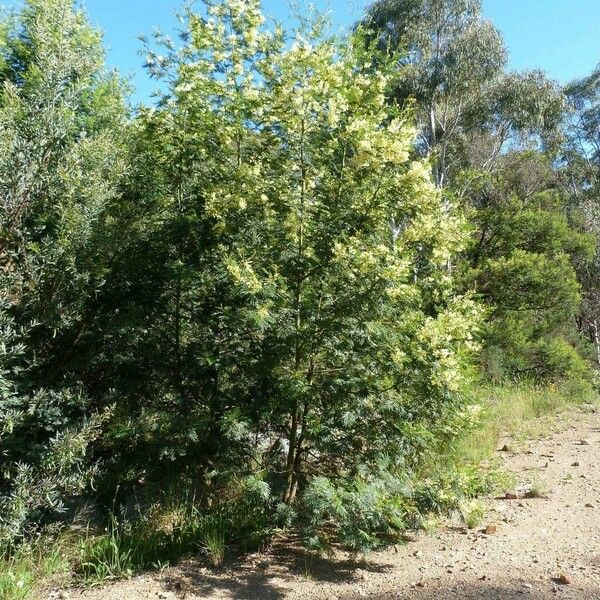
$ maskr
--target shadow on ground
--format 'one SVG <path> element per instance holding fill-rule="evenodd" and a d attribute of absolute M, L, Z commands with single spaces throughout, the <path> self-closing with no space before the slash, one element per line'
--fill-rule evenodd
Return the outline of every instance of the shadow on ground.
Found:
<path fill-rule="evenodd" d="M 330 558 L 316 555 L 305 550 L 299 545 L 276 545 L 268 555 L 244 562 L 227 565 L 220 569 L 209 569 L 194 560 L 181 564 L 174 575 L 162 581 L 165 589 L 172 592 L 178 597 L 183 597 L 187 594 L 202 598 L 211 596 L 248 600 L 279 600 L 285 597 L 284 585 L 286 581 L 306 577 L 314 582 L 333 583 L 357 583 L 357 570 L 373 573 L 384 573 L 392 569 L 392 565 L 379 564 L 375 565 L 365 563 L 361 558 L 342 560 L 338 557 Z"/>

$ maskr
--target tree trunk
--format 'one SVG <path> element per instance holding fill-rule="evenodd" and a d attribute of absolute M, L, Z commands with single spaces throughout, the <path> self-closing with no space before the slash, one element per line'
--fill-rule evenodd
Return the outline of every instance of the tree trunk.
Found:
<path fill-rule="evenodd" d="M 598 325 L 598 321 L 594 320 L 592 325 L 593 327 L 593 331 L 595 346 L 596 346 L 597 358 L 598 365 L 600 366 L 600 338 Z"/>

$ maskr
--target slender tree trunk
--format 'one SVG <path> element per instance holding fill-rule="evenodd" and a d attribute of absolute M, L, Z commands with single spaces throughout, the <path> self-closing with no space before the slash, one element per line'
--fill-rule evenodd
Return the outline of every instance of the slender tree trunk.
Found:
<path fill-rule="evenodd" d="M 600 337 L 599 332 L 598 321 L 594 320 L 592 325 L 593 327 L 593 331 L 595 346 L 596 346 L 597 358 L 598 365 L 600 366 Z"/>
<path fill-rule="evenodd" d="M 301 177 L 300 200 L 298 225 L 297 270 L 295 286 L 295 333 L 294 372 L 296 377 L 300 375 L 302 362 L 301 349 L 302 305 L 302 288 L 303 280 L 301 268 L 304 249 L 304 216 L 306 189 L 306 176 L 307 172 L 304 155 L 304 122 L 302 120 L 300 138 L 300 157 Z M 293 399 L 290 418 L 290 429 L 288 455 L 286 465 L 288 473 L 288 484 L 282 500 L 288 505 L 294 502 L 298 488 L 298 475 L 301 465 L 301 455 L 299 430 L 300 422 L 300 402 L 296 393 Z"/>

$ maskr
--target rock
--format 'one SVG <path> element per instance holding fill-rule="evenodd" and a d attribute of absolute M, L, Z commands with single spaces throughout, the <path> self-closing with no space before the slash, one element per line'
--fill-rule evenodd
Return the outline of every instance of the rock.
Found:
<path fill-rule="evenodd" d="M 595 508 L 593 504 L 591 503 L 586 503 L 585 506 L 587 508 Z"/>
<path fill-rule="evenodd" d="M 419 550 L 418 550 L 413 553 L 413 556 L 418 558 L 422 556 L 422 552 Z"/>
<path fill-rule="evenodd" d="M 48 600 L 71 600 L 71 594 L 66 590 L 59 589 L 55 589 L 50 591 L 48 596 Z M 18 583 L 16 587 L 19 587 Z"/>
<path fill-rule="evenodd" d="M 484 531 L 486 535 L 492 535 L 496 533 L 497 531 L 497 526 L 495 523 L 491 523 L 487 525 Z"/>
<path fill-rule="evenodd" d="M 510 446 L 508 444 L 504 444 L 500 449 L 499 451 L 504 452 L 510 452 L 511 450 Z"/>
<path fill-rule="evenodd" d="M 581 464 L 577 461 L 573 462 L 571 466 L 575 467 L 579 467 L 580 465 Z"/>
<path fill-rule="evenodd" d="M 571 580 L 568 576 L 564 574 L 560 574 L 557 579 L 557 582 L 563 585 L 567 585 L 571 584 Z"/>
<path fill-rule="evenodd" d="M 581 439 L 579 442 L 579 445 L 583 446 L 587 446 L 591 444 L 590 443 L 589 440 L 585 439 Z"/>
<path fill-rule="evenodd" d="M 511 500 L 517 500 L 518 498 L 518 494 L 515 492 L 506 492 L 504 495 L 504 499 Z"/>

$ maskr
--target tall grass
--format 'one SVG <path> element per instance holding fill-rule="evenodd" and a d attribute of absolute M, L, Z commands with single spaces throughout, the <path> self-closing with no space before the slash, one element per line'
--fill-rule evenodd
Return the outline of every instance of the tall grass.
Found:
<path fill-rule="evenodd" d="M 154 505 L 130 519 L 119 519 L 113 515 L 105 532 L 100 534 L 91 532 L 81 541 L 80 548 L 79 571 L 84 582 L 93 585 L 107 580 L 127 578 L 138 572 L 149 569 L 159 570 L 178 561 L 187 555 L 196 554 L 205 551 L 212 563 L 220 563 L 224 560 L 226 534 L 224 525 L 219 533 L 223 539 L 220 549 L 212 517 L 203 515 L 194 504 L 188 503 L 163 507 Z"/>
<path fill-rule="evenodd" d="M 67 547 L 63 540 L 45 538 L 33 543 L 25 544 L 13 549 L 6 549 L 0 559 L 0 600 L 32 600 L 38 598 L 42 585 L 60 584 L 69 580 L 71 571 L 67 551 Z"/>
<path fill-rule="evenodd" d="M 517 450 L 524 441 L 547 435 L 556 427 L 558 414 L 574 406 L 598 403 L 598 395 L 589 383 L 575 380 L 553 385 L 538 386 L 526 382 L 496 385 L 479 385 L 470 390 L 471 404 L 481 409 L 473 412 L 479 415 L 477 424 L 431 454 L 424 463 L 416 478 L 417 485 L 416 494 L 420 509 L 432 513 L 457 513 L 465 524 L 471 526 L 483 517 L 472 500 L 513 487 L 515 483 L 513 474 L 502 471 L 496 450 L 508 444 L 508 449 Z M 545 493 L 532 484 L 532 493 Z"/>
<path fill-rule="evenodd" d="M 570 380 L 562 383 L 539 386 L 527 382 L 497 385 L 488 384 L 476 387 L 471 390 L 473 401 L 482 407 L 482 415 L 480 425 L 458 440 L 452 450 L 453 456 L 466 463 L 478 464 L 492 457 L 495 450 L 504 445 L 503 440 L 510 439 L 509 449 L 516 449 L 520 443 L 547 435 L 556 425 L 558 415 L 571 407 L 587 404 L 598 404 L 598 395 L 588 382 L 576 380 Z"/>
<path fill-rule="evenodd" d="M 225 491 L 223 500 L 210 509 L 203 508 L 197 503 L 193 494 L 173 495 L 165 494 L 161 501 L 141 510 L 133 517 L 119 519 L 113 516 L 107 529 L 100 534 L 91 532 L 81 541 L 79 556 L 79 573 L 85 583 L 92 585 L 108 580 L 128 577 L 137 572 L 150 569 L 160 569 L 178 562 L 186 556 L 195 555 L 203 556 L 213 567 L 220 567 L 225 560 L 227 551 L 233 547 L 243 551 L 258 547 L 271 533 L 272 523 L 265 502 L 268 495 L 253 497 L 245 494 L 247 483 L 242 482 Z"/>

